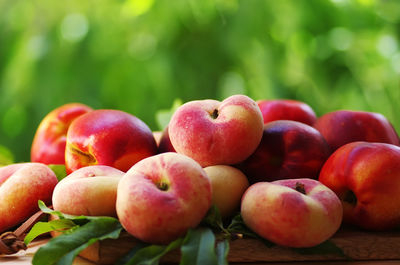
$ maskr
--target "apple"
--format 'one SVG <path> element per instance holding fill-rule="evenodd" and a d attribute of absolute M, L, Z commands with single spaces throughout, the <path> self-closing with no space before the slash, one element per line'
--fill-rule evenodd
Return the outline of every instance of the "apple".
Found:
<path fill-rule="evenodd" d="M 61 212 L 72 215 L 101 216 L 108 216 L 117 217 L 115 208 L 118 184 L 124 173 L 124 172 L 109 166 L 97 165 L 80 168 L 76 170 L 60 181 L 56 186 L 53 193 L 52 200 L 54 209 Z"/>
<path fill-rule="evenodd" d="M 47 114 L 38 127 L 33 140 L 31 148 L 31 162 L 38 162 L 46 164 L 65 164 L 65 155 L 66 137 L 67 131 L 72 121 L 78 117 L 93 110 L 90 107 L 80 103 L 70 103 L 59 107 Z"/>
<path fill-rule="evenodd" d="M 343 211 L 341 202 L 334 192 L 316 180 L 310 179 L 288 179 L 271 182 L 261 182 L 251 185 L 243 195 L 241 207 L 241 213 L 244 223 L 252 230 L 260 236 L 272 242 L 282 246 L 299 248 L 302 247 L 313 247 L 329 239 L 339 228 L 341 224 Z"/>
<path fill-rule="evenodd" d="M 248 187 L 249 183 L 247 177 L 239 170 L 231 166 L 225 165 L 217 165 L 204 168 L 204 169 L 211 181 L 212 191 L 212 203 L 216 205 L 221 215 L 222 219 L 226 219 L 232 216 L 235 212 L 240 210 L 240 205 L 242 196 Z"/>
<path fill-rule="evenodd" d="M 321 170 L 319 180 L 335 192 L 342 202 L 344 211 L 344 222 L 369 230 L 387 230 L 400 226 L 400 147 L 394 145 L 382 143 L 354 142 L 342 146 L 335 151 L 326 162 Z"/>
<path fill-rule="evenodd" d="M 313 125 L 317 119 L 316 115 L 313 109 L 307 104 L 303 102 L 295 100 L 283 99 L 279 99 L 275 100 L 258 100 L 257 103 L 261 111 L 263 116 L 264 124 L 272 121 L 279 120 L 292 120 L 304 123 L 308 125 L 313 126 Z"/>
<path fill-rule="evenodd" d="M 189 228 L 194 228 L 199 224 L 211 206 L 212 192 L 210 180 L 201 166 L 191 158 L 177 153 L 169 152 L 146 158 L 136 164 L 123 176 L 118 185 L 116 206 L 118 218 L 125 230 L 135 237 L 145 242 L 153 244 L 166 244 L 185 234 Z"/>
<path fill-rule="evenodd" d="M 162 132 L 158 146 L 158 153 L 172 152 L 176 152 L 172 144 L 170 139 L 168 129 L 168 125 Z"/>
<path fill-rule="evenodd" d="M 136 117 L 128 113 L 119 110 L 101 109 L 87 113 L 79 117 L 72 122 L 68 130 L 67 135 L 65 161 L 67 172 L 70 173 L 82 167 L 92 165 L 105 165 L 113 167 L 125 172 L 133 165 L 144 158 L 157 154 L 157 145 L 152 132 L 146 124 Z"/>
<path fill-rule="evenodd" d="M 51 203 L 51 198 L 53 190 L 57 183 L 57 179 L 55 174 L 47 165 L 40 163 L 19 163 L 6 166 L 0 168 L 0 233 L 23 222 L 38 210 L 38 200 L 41 200 L 48 204 Z"/>
<path fill-rule="evenodd" d="M 243 162 L 237 165 L 248 178 L 251 184 L 262 181 L 272 181 L 281 179 L 296 178 L 310 178 L 317 179 L 321 168 L 324 163 L 328 158 L 331 152 L 329 147 L 322 135 L 314 128 L 303 123 L 289 120 L 280 120 L 270 122 L 264 125 L 263 135 L 261 142 L 253 154 Z"/>
<path fill-rule="evenodd" d="M 391 124 L 382 114 L 371 112 L 345 110 L 338 110 L 325 114 L 317 119 L 317 121 L 314 126 L 318 130 L 319 130 L 331 147 L 332 151 L 347 143 L 358 141 L 379 142 L 400 145 L 399 138 L 395 130 Z"/>
<path fill-rule="evenodd" d="M 199 100 L 188 102 L 182 105 L 176 110 L 171 118 L 169 125 L 169 135 L 172 145 L 177 152 L 188 156 L 194 159 L 203 167 L 224 164 L 229 165 L 241 162 L 251 155 L 257 147 L 261 140 L 263 127 L 263 120 L 261 112 L 255 101 L 248 97 L 243 95 L 234 95 L 221 102 L 214 100 Z"/>

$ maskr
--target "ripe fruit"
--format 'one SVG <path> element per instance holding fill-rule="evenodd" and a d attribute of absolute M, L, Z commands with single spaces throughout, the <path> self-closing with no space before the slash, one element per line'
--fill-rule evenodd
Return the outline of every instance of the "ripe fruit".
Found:
<path fill-rule="evenodd" d="M 317 119 L 316 115 L 312 108 L 307 104 L 301 101 L 291 100 L 278 99 L 276 100 L 262 100 L 256 101 L 261 111 L 263 116 L 264 124 L 272 121 L 279 120 L 291 120 L 301 122 L 311 126 L 314 124 Z"/>
<path fill-rule="evenodd" d="M 55 187 L 52 199 L 54 209 L 64 213 L 73 215 L 102 216 L 111 216 L 116 217 L 116 211 L 115 207 L 117 188 L 119 181 L 125 173 L 109 166 L 95 165 L 81 168 L 75 171 L 60 181 Z"/>
<path fill-rule="evenodd" d="M 168 129 L 168 125 L 162 132 L 159 143 L 158 148 L 158 153 L 172 152 L 176 152 L 170 140 Z"/>
<path fill-rule="evenodd" d="M 396 145 L 400 144 L 398 135 L 388 120 L 382 115 L 377 113 L 361 111 L 340 110 L 328 113 L 320 117 L 315 124 L 314 127 L 321 132 L 333 151 L 345 144 L 356 141 L 379 142 L 392 144 Z"/>
<path fill-rule="evenodd" d="M 316 180 L 308 179 L 290 179 L 271 182 L 261 182 L 251 185 L 243 196 L 241 208 L 241 212 L 244 222 L 249 228 L 262 237 L 275 243 L 283 246 L 294 247 L 311 247 L 319 244 L 331 237 L 340 227 L 342 219 L 342 206 L 340 201 L 334 192 Z"/>
<path fill-rule="evenodd" d="M 250 183 L 262 181 L 270 181 L 282 179 L 297 178 L 312 178 L 317 179 L 320 170 L 323 164 L 330 155 L 330 149 L 326 142 L 320 133 L 312 127 L 300 122 L 285 120 L 279 120 L 265 124 L 261 143 L 253 154 L 238 166 L 245 174 L 248 178 Z"/>
<path fill-rule="evenodd" d="M 53 171 L 47 166 L 41 163 L 20 163 L 6 166 L 0 168 L 0 232 L 2 232 L 21 223 L 37 211 L 39 210 L 38 205 L 38 200 L 41 200 L 48 204 L 50 203 L 53 190 L 57 183 L 57 179 Z"/>
<path fill-rule="evenodd" d="M 173 115 L 169 124 L 169 135 L 172 145 L 178 153 L 184 154 L 194 159 L 203 167 L 214 165 L 233 164 L 241 162 L 247 158 L 257 148 L 262 136 L 263 122 L 261 112 L 256 103 L 248 97 L 243 95 L 234 95 L 221 102 L 214 100 L 199 100 L 189 102 L 179 107 Z"/>
<path fill-rule="evenodd" d="M 400 226 L 400 147 L 394 145 L 382 143 L 354 142 L 345 145 L 336 150 L 326 162 L 321 170 L 319 180 L 335 192 L 342 201 L 344 212 L 344 222 L 352 224 L 370 230 L 385 230 Z"/>
<path fill-rule="evenodd" d="M 67 171 L 69 173 L 82 167 L 92 165 L 105 165 L 113 167 L 126 172 L 130 167 L 142 159 L 153 155 L 157 153 L 157 146 L 152 132 L 146 124 L 136 117 L 128 113 L 117 110 L 104 110 L 96 110 L 81 116 L 72 122 L 68 131 L 67 136 L 65 160 Z"/>
<path fill-rule="evenodd" d="M 169 152 L 146 158 L 134 165 L 122 178 L 118 186 L 116 207 L 119 220 L 125 229 L 136 238 L 149 243 L 158 244 L 166 244 L 185 234 L 189 228 L 193 228 L 197 226 L 210 208 L 212 196 L 211 183 L 205 172 L 197 162 L 186 156 L 177 153 Z"/>
<path fill-rule="evenodd" d="M 46 164 L 65 164 L 66 135 L 71 122 L 78 117 L 93 110 L 84 104 L 76 103 L 69 103 L 55 109 L 45 116 L 45 117 L 41 122 L 37 130 L 32 143 L 31 152 L 31 162 L 38 162 Z"/>
<path fill-rule="evenodd" d="M 243 194 L 246 190 L 248 188 L 249 184 L 247 177 L 239 170 L 233 167 L 225 165 L 217 165 L 204 168 L 204 169 L 211 181 L 213 198 L 212 199 L 213 204 L 215 204 L 219 210 L 222 218 L 226 219 L 234 214 L 236 210 L 239 211 L 241 199 Z"/>

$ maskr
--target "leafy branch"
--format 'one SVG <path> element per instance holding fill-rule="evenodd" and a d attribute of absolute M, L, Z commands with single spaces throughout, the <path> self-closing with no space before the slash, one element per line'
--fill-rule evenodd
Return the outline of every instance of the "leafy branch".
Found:
<path fill-rule="evenodd" d="M 116 265 L 130 265 L 134 264 L 155 265 L 169 252 L 180 249 L 180 265 L 195 265 L 199 264 L 222 265 L 228 265 L 229 241 L 244 237 L 254 238 L 263 242 L 266 246 L 271 247 L 275 244 L 260 237 L 246 226 L 240 214 L 236 215 L 226 227 L 217 208 L 213 205 L 198 227 L 189 230 L 184 237 L 179 238 L 167 245 L 153 245 L 140 241 L 124 256 L 117 261 Z M 39 201 L 39 207 L 43 212 L 58 216 L 59 219 L 46 222 L 37 222 L 25 238 L 26 245 L 40 234 L 55 231 L 61 232 L 61 235 L 52 239 L 37 251 L 32 261 L 33 265 L 70 265 L 80 252 L 95 242 L 106 239 L 117 239 L 123 229 L 121 224 L 117 219 L 110 217 L 72 216 L 51 209 L 45 206 L 43 202 Z M 329 240 L 315 247 L 293 250 L 303 255 L 322 254 L 333 254 L 344 256 L 343 251 Z"/>
<path fill-rule="evenodd" d="M 49 208 L 41 201 L 39 201 L 39 206 L 42 211 L 52 215 L 56 215 L 59 219 L 49 221 L 36 223 L 26 237 L 25 240 L 27 244 L 41 234 L 53 231 L 57 231 L 62 233 L 61 235 L 51 239 L 47 244 L 43 246 L 36 252 L 32 261 L 32 265 L 70 265 L 78 254 L 85 248 L 98 241 L 106 239 L 117 239 L 123 229 L 120 223 L 116 218 L 108 217 L 74 216 L 55 211 Z M 223 265 L 228 265 L 227 257 L 229 250 L 229 245 L 228 240 L 217 241 L 213 231 L 209 228 L 200 226 L 189 230 L 185 236 L 177 239 L 168 245 L 151 245 L 140 241 L 128 254 L 118 260 L 116 264 L 120 265 L 141 264 L 158 264 L 163 256 L 173 250 L 180 249 L 181 257 L 180 265 L 194 265 L 198 264 Z"/>

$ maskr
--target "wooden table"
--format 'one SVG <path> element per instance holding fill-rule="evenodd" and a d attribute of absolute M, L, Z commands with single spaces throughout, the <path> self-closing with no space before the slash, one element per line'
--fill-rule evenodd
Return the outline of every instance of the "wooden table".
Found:
<path fill-rule="evenodd" d="M 320 262 L 322 261 L 310 262 L 311 261 L 303 262 L 272 262 L 264 263 L 260 262 L 252 263 L 233 263 L 236 265 L 259 265 L 263 264 L 274 265 L 316 265 L 320 264 L 329 265 L 400 265 L 400 260 L 380 260 L 378 261 L 326 261 Z M 0 264 L 9 265 L 26 265 L 31 264 L 32 257 L 37 249 L 48 240 L 40 240 L 42 241 L 33 242 L 27 251 L 22 251 L 16 254 L 8 256 L 0 256 Z M 96 264 L 85 259 L 79 257 L 75 259 L 74 265 L 93 265 Z"/>
<path fill-rule="evenodd" d="M 239 265 L 258 265 L 262 264 L 275 265 L 303 265 L 310 264 L 343 265 L 347 264 L 358 265 L 400 265 L 400 231 L 377 233 L 349 230 L 339 230 L 331 240 L 342 249 L 346 255 L 356 261 L 343 260 L 343 257 L 339 257 L 334 255 L 304 255 L 287 248 L 276 246 L 268 247 L 259 241 L 252 239 L 239 239 L 231 242 L 229 256 L 230 264 Z M 134 244 L 131 237 L 124 233 L 118 241 L 112 240 L 105 240 L 92 245 L 86 254 L 87 255 L 94 257 L 101 261 L 113 260 L 114 256 L 121 255 L 131 249 Z M 31 243 L 26 251 L 21 251 L 17 254 L 6 256 L 0 256 L 0 264 L 21 265 L 26 264 L 30 264 L 35 251 L 49 240 L 49 238 L 44 238 Z M 97 264 L 81 257 L 77 257 L 74 263 L 76 265 L 91 265 Z M 173 263 L 180 259 L 176 253 L 168 253 L 165 260 L 169 264 Z"/>

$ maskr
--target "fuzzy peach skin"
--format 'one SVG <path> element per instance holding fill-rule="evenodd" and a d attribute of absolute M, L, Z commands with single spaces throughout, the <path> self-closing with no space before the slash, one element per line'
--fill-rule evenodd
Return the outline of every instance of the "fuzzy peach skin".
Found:
<path fill-rule="evenodd" d="M 48 167 L 41 163 L 22 163 L 6 166 L 0 168 L 0 233 L 23 222 L 38 210 L 38 200 L 42 200 L 47 204 L 51 203 L 51 198 L 53 190 L 57 183 L 57 178 L 53 171 Z"/>
<path fill-rule="evenodd" d="M 241 207 L 241 212 L 244 222 L 249 228 L 262 237 L 281 246 L 294 247 L 311 247 L 319 244 L 330 238 L 339 228 L 341 224 L 343 212 L 341 202 L 334 192 L 316 180 L 310 179 L 288 179 L 271 182 L 261 182 L 251 185 L 243 196 Z"/>
<path fill-rule="evenodd" d="M 142 159 L 157 154 L 157 145 L 152 132 L 146 124 L 136 117 L 128 113 L 117 110 L 102 109 L 93 111 L 83 115 L 73 121 L 68 129 L 66 145 L 65 162 L 67 172 L 70 173 L 82 167 L 92 165 L 105 165 L 113 167 L 125 172 L 133 165 Z"/>
<path fill-rule="evenodd" d="M 279 120 L 292 120 L 304 123 L 311 126 L 316 122 L 317 118 L 315 113 L 313 109 L 307 104 L 303 102 L 295 100 L 283 99 L 277 99 L 275 100 L 258 100 L 257 103 L 261 111 L 263 116 L 264 124 L 272 121 Z"/>
<path fill-rule="evenodd" d="M 243 171 L 248 178 L 250 183 L 265 181 L 272 181 L 281 179 L 296 178 L 310 178 L 317 179 L 321 168 L 331 153 L 328 145 L 322 135 L 314 128 L 306 124 L 289 120 L 278 120 L 265 124 L 261 142 L 254 153 L 243 162 L 236 166 Z"/>
<path fill-rule="evenodd" d="M 349 223 L 370 230 L 388 230 L 392 228 L 400 226 L 400 147 L 394 145 L 382 143 L 354 142 L 345 145 L 336 150 L 326 162 L 320 173 L 319 180 L 334 191 L 341 200 L 344 210 L 344 222 Z"/>
<path fill-rule="evenodd" d="M 224 164 L 228 165 L 238 163 L 246 159 L 257 148 L 262 136 L 263 124 L 263 120 L 261 112 L 255 101 L 248 97 L 243 95 L 234 95 L 221 102 L 214 100 L 200 100 L 188 102 L 178 108 L 173 115 L 169 124 L 169 135 L 172 145 L 177 152 L 184 154 L 196 160 L 203 167 L 214 165 Z"/>
<path fill-rule="evenodd" d="M 67 214 L 75 215 L 98 216 L 108 216 L 117 217 L 115 207 L 117 192 L 117 187 L 120 180 L 124 174 L 124 172 L 108 166 L 95 165 L 81 168 L 70 174 L 59 182 L 55 187 L 52 199 L 54 209 Z"/>
<path fill-rule="evenodd" d="M 217 165 L 204 168 L 204 169 L 211 181 L 212 189 L 212 202 L 216 205 L 220 212 L 222 218 L 226 219 L 232 216 L 235 212 L 240 210 L 240 204 L 242 196 L 248 187 L 249 183 L 247 178 L 240 170 L 230 166 L 224 165 Z"/>
<path fill-rule="evenodd" d="M 67 131 L 72 121 L 78 117 L 93 110 L 90 107 L 80 103 L 69 103 L 55 109 L 46 115 L 39 125 L 33 140 L 31 150 L 31 162 L 38 162 L 46 164 L 65 164 L 65 155 L 66 137 Z"/>
<path fill-rule="evenodd" d="M 388 143 L 396 145 L 400 145 L 399 137 L 391 123 L 382 114 L 371 112 L 343 110 L 333 111 L 318 118 L 314 126 L 323 135 L 327 142 L 331 147 L 332 151 L 334 151 L 341 146 L 348 143 L 357 141 L 376 142 Z"/>
<path fill-rule="evenodd" d="M 189 228 L 193 228 L 197 226 L 205 215 L 211 206 L 212 194 L 211 183 L 205 172 L 197 162 L 186 156 L 176 153 L 171 152 L 161 154 L 144 159 L 133 166 L 122 178 L 118 186 L 116 207 L 119 220 L 125 229 L 135 237 L 145 242 L 156 244 L 166 244 L 185 234 Z"/>
<path fill-rule="evenodd" d="M 155 139 L 157 146 L 159 145 L 162 135 L 162 131 L 153 131 L 152 134 L 153 132 L 153 136 Z"/>

